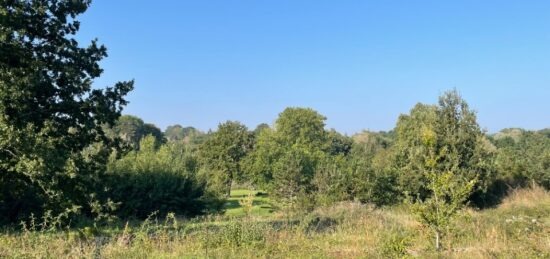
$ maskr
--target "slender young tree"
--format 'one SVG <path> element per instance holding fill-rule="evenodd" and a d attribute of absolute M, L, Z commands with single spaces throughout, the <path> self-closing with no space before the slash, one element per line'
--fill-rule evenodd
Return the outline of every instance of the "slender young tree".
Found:
<path fill-rule="evenodd" d="M 436 163 L 444 153 L 436 153 L 435 145 L 436 133 L 428 129 L 423 129 L 422 142 L 426 149 L 426 159 L 424 159 L 425 167 L 423 172 L 428 181 L 426 186 L 430 193 L 430 197 L 424 200 L 418 197 L 412 205 L 412 210 L 417 216 L 421 223 L 433 231 L 435 242 L 435 248 L 439 251 L 441 247 L 441 241 L 443 233 L 450 223 L 453 218 L 466 204 L 468 198 L 471 194 L 477 179 L 468 180 L 452 171 L 440 171 Z"/>

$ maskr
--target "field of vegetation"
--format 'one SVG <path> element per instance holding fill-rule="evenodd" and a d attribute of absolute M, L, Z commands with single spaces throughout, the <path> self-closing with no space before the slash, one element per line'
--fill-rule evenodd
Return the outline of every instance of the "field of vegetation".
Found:
<path fill-rule="evenodd" d="M 386 132 L 363 131 L 349 136 L 326 127 L 326 117 L 311 108 L 289 107 L 283 110 L 271 125 L 263 123 L 252 129 L 237 121 L 221 122 L 216 130 L 203 132 L 191 126 L 171 125 L 164 130 L 135 116 L 121 114 L 127 103 L 126 96 L 133 88 L 133 81 L 118 82 L 112 87 L 96 89 L 91 83 L 102 74 L 99 61 L 107 55 L 106 48 L 95 41 L 83 48 L 74 38 L 81 24 L 74 19 L 88 8 L 90 1 L 14 1 L 3 2 L 0 11 L 0 207 L 0 258 L 365 258 L 400 258 L 404 257 L 445 258 L 550 258 L 550 129 L 526 130 L 512 127 L 490 135 L 477 123 L 477 115 L 456 89 L 444 92 L 434 104 L 417 103 L 408 113 L 400 115 L 394 128 Z"/>
<path fill-rule="evenodd" d="M 53 231 L 42 229 L 40 225 L 27 227 L 37 229 L 4 233 L 0 238 L 0 257 L 27 258 L 229 258 L 402 258 L 410 257 L 447 258 L 550 258 L 550 193 L 537 187 L 514 192 L 497 207 L 480 211 L 471 209 L 464 211 L 449 225 L 442 251 L 435 253 L 432 236 L 411 214 L 406 206 L 380 208 L 352 202 L 344 202 L 320 208 L 306 214 L 288 217 L 277 212 L 261 211 L 266 198 L 257 199 L 251 214 L 245 214 L 242 207 L 236 208 L 232 203 L 226 215 L 198 218 L 191 220 L 180 219 L 171 215 L 165 218 L 152 217 L 144 222 L 94 230 L 76 229 L 65 231 Z M 239 196 L 244 196 L 245 191 L 239 190 Z"/>

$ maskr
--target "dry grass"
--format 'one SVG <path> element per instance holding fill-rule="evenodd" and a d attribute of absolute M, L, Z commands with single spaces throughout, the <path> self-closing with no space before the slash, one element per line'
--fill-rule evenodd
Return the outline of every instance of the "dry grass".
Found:
<path fill-rule="evenodd" d="M 409 213 L 406 206 L 379 209 L 356 203 L 340 203 L 331 207 L 321 208 L 297 220 L 287 219 L 273 215 L 269 217 L 217 218 L 174 223 L 147 223 L 124 230 L 112 231 L 102 237 L 84 237 L 65 232 L 46 233 L 38 232 L 9 232 L 0 236 L 0 257 L 18 258 L 177 258 L 384 258 L 418 257 L 433 258 L 550 258 L 550 193 L 536 187 L 514 192 L 497 208 L 480 211 L 466 210 L 457 218 L 444 239 L 444 250 L 439 253 L 434 251 L 430 233 L 423 229 Z"/>
<path fill-rule="evenodd" d="M 505 209 L 510 209 L 515 207 L 519 207 L 532 208 L 543 205 L 547 205 L 550 206 L 550 197 L 545 189 L 537 185 L 535 185 L 529 188 L 518 189 L 511 192 L 503 201 L 499 207 Z"/>

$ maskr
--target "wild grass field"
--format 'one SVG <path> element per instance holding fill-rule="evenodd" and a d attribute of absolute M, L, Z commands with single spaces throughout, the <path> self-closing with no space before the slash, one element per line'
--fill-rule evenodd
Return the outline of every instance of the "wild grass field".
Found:
<path fill-rule="evenodd" d="M 321 208 L 306 214 L 289 216 L 272 210 L 267 196 L 254 198 L 254 208 L 246 215 L 238 200 L 248 197 L 249 190 L 235 190 L 227 206 L 226 214 L 189 220 L 182 219 L 170 216 L 164 219 L 151 218 L 139 223 L 129 223 L 102 229 L 87 229 L 55 230 L 41 229 L 38 222 L 34 230 L 5 230 L 0 237 L 0 257 L 5 258 L 414 258 L 550 258 L 550 193 L 540 188 L 517 190 L 506 198 L 498 207 L 479 211 L 471 209 L 464 210 L 452 223 L 443 238 L 443 250 L 439 252 L 434 251 L 432 234 L 411 215 L 406 205 L 388 208 L 379 208 L 352 202 L 340 203 L 334 206 Z"/>

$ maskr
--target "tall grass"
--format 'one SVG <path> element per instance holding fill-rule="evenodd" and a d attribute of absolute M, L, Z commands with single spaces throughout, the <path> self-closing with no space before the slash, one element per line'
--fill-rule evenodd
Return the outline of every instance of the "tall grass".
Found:
<path fill-rule="evenodd" d="M 541 206 L 550 207 L 550 197 L 545 189 L 537 185 L 530 186 L 532 187 L 521 189 L 517 189 L 511 192 L 501 203 L 500 208 L 507 209 L 511 209 L 516 207 L 533 208 Z"/>
<path fill-rule="evenodd" d="M 183 220 L 170 215 L 165 219 L 150 218 L 138 224 L 129 224 L 91 231 L 85 229 L 60 231 L 40 230 L 5 231 L 0 237 L 0 257 L 15 258 L 305 258 L 401 258 L 405 257 L 442 258 L 550 258 L 550 193 L 538 187 L 514 191 L 499 207 L 480 211 L 470 209 L 463 211 L 446 232 L 442 251 L 436 252 L 433 247 L 430 233 L 417 222 L 405 205 L 388 208 L 378 208 L 357 203 L 340 203 L 330 207 L 320 208 L 306 215 L 290 219 L 277 214 L 266 216 L 251 215 L 244 217 L 222 216 L 211 216 L 189 220 Z"/>

